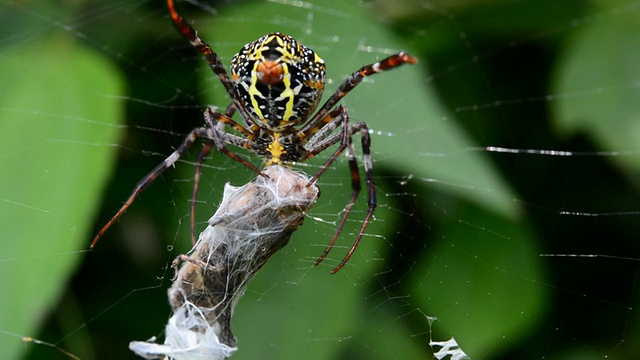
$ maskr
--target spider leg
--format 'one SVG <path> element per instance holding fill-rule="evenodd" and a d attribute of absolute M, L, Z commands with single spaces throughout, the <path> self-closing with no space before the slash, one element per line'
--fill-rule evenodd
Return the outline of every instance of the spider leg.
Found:
<path fill-rule="evenodd" d="M 243 158 L 229 150 L 225 145 L 226 142 L 242 148 L 248 149 L 250 144 L 255 137 L 254 133 L 248 130 L 230 118 L 223 114 L 208 108 L 204 112 L 205 123 L 211 128 L 211 138 L 218 151 L 230 158 L 241 163 L 258 174 L 268 178 L 260 169 Z M 232 135 L 225 132 L 216 127 L 214 122 L 223 123 L 231 127 L 237 131 L 245 135 L 247 139 Z"/>
<path fill-rule="evenodd" d="M 215 144 L 213 139 L 207 140 L 197 158 L 195 167 L 194 184 L 192 193 L 191 206 L 191 216 L 190 220 L 191 226 L 191 231 L 192 245 L 195 246 L 196 242 L 195 217 L 195 212 L 196 206 L 197 196 L 200 180 L 201 175 L 202 165 L 204 161 Z M 234 104 L 230 104 L 226 110 L 225 115 L 226 117 L 231 118 L 235 112 L 236 108 Z"/>
<path fill-rule="evenodd" d="M 357 132 L 361 132 L 364 163 L 366 176 L 369 209 L 357 237 L 348 253 L 336 268 L 332 269 L 332 274 L 338 272 L 348 261 L 357 247 L 368 225 L 377 205 L 376 193 L 370 154 L 370 137 L 367 125 L 363 122 L 350 125 L 348 121 L 348 113 L 346 107 L 340 106 L 323 119 L 324 125 L 308 144 L 310 148 L 308 158 L 312 157 L 334 144 L 340 142 L 340 146 L 336 150 L 329 158 L 322 167 L 310 180 L 309 184 L 314 183 L 338 157 L 345 149 L 350 169 L 352 193 L 332 239 L 323 253 L 316 261 L 314 265 L 320 264 L 326 257 L 333 247 L 344 227 L 361 189 L 360 176 L 352 140 L 353 135 Z M 327 135 L 341 124 L 342 131 L 333 135 Z"/>
<path fill-rule="evenodd" d="M 202 165 L 207 156 L 214 146 L 223 154 L 232 159 L 239 162 L 258 174 L 267 177 L 260 169 L 243 158 L 234 153 L 227 148 L 225 143 L 247 149 L 250 143 L 255 136 L 254 133 L 247 129 L 230 118 L 235 110 L 235 106 L 231 105 L 227 110 L 227 114 L 220 113 L 208 107 L 204 113 L 205 122 L 210 129 L 210 136 L 197 157 L 192 196 L 191 203 L 191 214 L 190 219 L 192 243 L 195 247 L 196 240 L 195 219 L 195 212 L 197 197 L 201 175 Z M 248 138 L 243 138 L 226 132 L 215 125 L 216 123 L 230 126 Z"/>
<path fill-rule="evenodd" d="M 331 271 L 331 274 L 335 274 L 347 263 L 359 244 L 359 243 L 365 232 L 377 206 L 377 198 L 374 179 L 372 162 L 370 152 L 371 141 L 368 126 L 363 122 L 352 125 L 349 132 L 352 134 L 359 130 L 361 133 L 361 143 L 363 154 L 363 162 L 365 170 L 365 175 L 367 187 L 367 198 L 368 210 L 358 235 L 351 248 L 340 264 Z M 349 160 L 352 179 L 353 183 L 359 175 L 355 158 Z M 351 200 L 355 201 L 354 196 Z M 353 154 L 353 149 L 350 153 Z"/>
<path fill-rule="evenodd" d="M 168 157 L 161 163 L 159 164 L 138 183 L 130 196 L 124 204 L 102 229 L 97 234 L 92 241 L 90 248 L 94 248 L 98 241 L 103 235 L 113 224 L 129 207 L 140 193 L 148 186 L 159 176 L 175 164 L 178 160 L 191 146 L 199 137 L 208 138 L 209 136 L 209 132 L 207 128 L 201 127 L 193 130 L 187 135 L 180 146 Z"/>
<path fill-rule="evenodd" d="M 406 63 L 411 64 L 415 64 L 418 60 L 404 52 L 400 52 L 375 63 L 364 66 L 350 75 L 344 81 L 338 88 L 309 121 L 299 130 L 303 136 L 300 140 L 306 141 L 316 132 L 321 128 L 325 117 L 338 102 L 348 93 L 361 83 L 365 77 L 400 66 Z"/>
<path fill-rule="evenodd" d="M 317 134 L 320 139 L 325 137 L 325 140 L 318 142 L 308 156 L 311 157 L 321 152 L 331 145 L 340 141 L 340 145 L 315 175 L 309 181 L 308 185 L 313 184 L 337 158 L 346 148 L 349 161 L 349 165 L 352 177 L 351 185 L 353 191 L 350 199 L 344 209 L 344 213 L 330 242 L 322 254 L 315 262 L 314 266 L 318 265 L 326 258 L 336 241 L 343 228 L 360 191 L 361 191 L 360 177 L 357 168 L 357 163 L 354 154 L 352 140 L 349 134 L 348 115 L 346 108 L 341 106 L 336 110 L 340 110 L 339 116 L 335 117 L 331 114 L 326 118 L 332 118 L 323 129 Z M 335 129 L 338 125 L 342 125 L 342 131 L 338 134 L 326 138 L 325 134 Z"/>
<path fill-rule="evenodd" d="M 232 86 L 232 82 L 219 57 L 208 44 L 201 39 L 194 28 L 186 22 L 186 20 L 180 15 L 177 12 L 174 5 L 174 0 L 167 0 L 167 5 L 171 19 L 175 28 L 190 42 L 190 44 L 203 54 L 211 69 L 218 77 L 233 102 L 233 105 L 237 108 L 248 127 L 254 127 L 255 122 L 251 117 L 248 111 L 237 96 Z"/>
<path fill-rule="evenodd" d="M 350 135 L 348 133 L 348 112 L 345 106 L 339 106 L 327 115 L 319 126 L 315 136 L 308 141 L 305 147 L 309 149 L 304 160 L 307 160 L 322 152 L 331 146 L 339 142 L 341 144 L 320 169 L 309 181 L 307 186 L 313 184 L 328 168 L 337 158 L 348 145 Z M 339 133 L 330 135 L 337 127 L 343 125 L 343 130 Z"/>

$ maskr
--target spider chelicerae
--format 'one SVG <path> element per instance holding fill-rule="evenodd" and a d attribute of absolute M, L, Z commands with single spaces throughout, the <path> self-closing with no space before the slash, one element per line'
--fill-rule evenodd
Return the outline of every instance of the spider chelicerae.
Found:
<path fill-rule="evenodd" d="M 356 239 L 349 251 L 332 273 L 339 271 L 350 258 L 358 245 L 372 217 L 377 204 L 372 162 L 370 152 L 370 136 L 367 124 L 363 122 L 350 123 L 347 108 L 337 103 L 367 76 L 397 67 L 406 63 L 413 64 L 418 60 L 408 54 L 401 52 L 369 65 L 364 66 L 347 77 L 344 81 L 315 114 L 311 115 L 320 102 L 325 84 L 326 68 L 324 62 L 314 51 L 300 43 L 290 36 L 276 32 L 265 35 L 246 45 L 231 60 L 231 77 L 226 71 L 219 57 L 175 9 L 173 0 L 166 0 L 170 16 L 175 27 L 204 57 L 225 88 L 232 101 L 224 114 L 208 107 L 204 112 L 204 126 L 193 129 L 174 152 L 141 180 L 123 206 L 99 232 L 92 241 L 92 248 L 109 227 L 119 218 L 141 192 L 181 157 L 199 137 L 205 140 L 203 148 L 197 157 L 191 211 L 191 228 L 192 240 L 195 245 L 195 206 L 202 164 L 209 153 L 214 147 L 223 154 L 247 167 L 262 176 L 266 176 L 259 168 L 228 149 L 227 145 L 247 149 L 264 158 L 265 166 L 279 165 L 288 166 L 310 159 L 333 145 L 338 144 L 337 148 L 324 164 L 310 180 L 308 185 L 313 184 L 344 151 L 347 157 L 351 175 L 352 194 L 346 206 L 335 233 L 328 246 L 315 263 L 316 266 L 328 255 L 342 230 L 361 189 L 360 176 L 351 137 L 360 132 L 368 200 L 368 210 Z M 239 111 L 243 124 L 231 119 Z M 235 133 L 225 132 L 225 126 L 230 127 Z"/>

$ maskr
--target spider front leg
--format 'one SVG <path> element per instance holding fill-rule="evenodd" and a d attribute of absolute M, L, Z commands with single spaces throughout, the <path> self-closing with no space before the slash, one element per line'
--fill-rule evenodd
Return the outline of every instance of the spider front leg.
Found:
<path fill-rule="evenodd" d="M 195 166 L 194 185 L 192 193 L 191 206 L 191 218 L 190 218 L 192 245 L 195 246 L 196 242 L 195 217 L 195 211 L 198 191 L 200 180 L 202 165 L 204 161 L 215 144 L 213 140 L 209 139 L 203 146 L 203 148 L 198 155 Z M 230 118 L 232 117 L 236 110 L 235 104 L 230 104 L 225 111 L 225 115 Z"/>
<path fill-rule="evenodd" d="M 337 267 L 332 270 L 330 274 L 335 274 L 347 263 L 359 244 L 374 213 L 377 203 L 376 193 L 370 151 L 370 136 L 368 126 L 363 122 L 350 125 L 348 121 L 348 113 L 345 107 L 341 106 L 328 114 L 323 120 L 322 127 L 310 141 L 309 159 L 334 144 L 340 142 L 339 146 L 322 167 L 311 179 L 309 183 L 314 183 L 338 157 L 344 150 L 348 160 L 351 178 L 352 195 L 344 209 L 343 215 L 332 239 L 323 253 L 316 261 L 314 265 L 320 264 L 326 257 L 334 245 L 343 228 L 355 202 L 361 190 L 360 176 L 353 146 L 352 137 L 356 132 L 360 132 L 363 152 L 363 160 L 366 176 L 368 199 L 368 210 L 358 235 L 350 250 Z M 333 130 L 342 124 L 342 131 L 333 135 L 329 135 Z"/>
<path fill-rule="evenodd" d="M 173 167 L 174 165 L 179 159 L 191 146 L 198 138 L 209 138 L 209 132 L 207 128 L 201 127 L 193 130 L 187 135 L 180 146 L 168 157 L 161 163 L 159 164 L 138 183 L 125 203 L 100 231 L 98 233 L 91 242 L 90 248 L 94 248 L 98 241 L 103 235 L 128 208 L 142 191 L 148 186 L 159 176 L 165 172 L 169 167 Z"/>
<path fill-rule="evenodd" d="M 208 107 L 204 113 L 205 122 L 211 130 L 211 136 L 204 145 L 197 158 L 194 180 L 194 185 L 191 202 L 191 212 L 190 219 L 192 243 L 195 247 L 196 241 L 195 218 L 195 210 L 202 168 L 202 164 L 214 146 L 222 153 L 234 160 L 238 161 L 259 175 L 266 176 L 262 171 L 252 164 L 229 150 L 225 145 L 225 143 L 244 148 L 249 148 L 249 142 L 255 135 L 250 131 L 231 119 L 236 109 L 235 105 L 231 104 L 227 109 L 224 115 Z M 225 132 L 215 124 L 220 124 L 229 126 L 249 139 L 242 138 Z"/>
<path fill-rule="evenodd" d="M 246 160 L 228 149 L 225 144 L 228 144 L 247 149 L 250 149 L 250 144 L 256 136 L 252 131 L 248 130 L 227 116 L 211 109 L 207 108 L 204 113 L 205 122 L 211 130 L 211 139 L 219 152 L 238 162 L 262 176 L 269 177 L 260 170 L 260 169 Z M 215 125 L 217 123 L 222 123 L 231 127 L 245 136 L 245 138 L 224 132 Z"/>
<path fill-rule="evenodd" d="M 209 139 L 203 146 L 203 148 L 198 155 L 195 166 L 194 185 L 192 193 L 191 206 L 191 220 L 190 218 L 192 245 L 195 246 L 196 242 L 195 219 L 195 211 L 198 191 L 199 187 L 202 165 L 204 161 L 215 144 L 213 140 Z M 235 112 L 236 108 L 234 104 L 230 104 L 227 108 L 225 112 L 225 117 L 231 118 Z"/>
<path fill-rule="evenodd" d="M 300 139 L 303 141 L 309 140 L 314 133 L 321 128 L 323 123 L 333 107 L 345 96 L 352 90 L 362 82 L 364 78 L 371 75 L 398 67 L 404 64 L 414 64 L 418 61 L 416 58 L 403 52 L 400 52 L 375 63 L 364 66 L 347 77 L 338 88 L 316 113 L 299 131 L 305 135 Z"/>
<path fill-rule="evenodd" d="M 208 44 L 201 39 L 196 31 L 176 10 L 174 4 L 174 0 L 167 0 L 167 5 L 170 17 L 175 28 L 189 41 L 192 46 L 202 53 L 210 68 L 219 79 L 232 100 L 233 104 L 239 111 L 247 126 L 252 126 L 256 124 L 251 117 L 247 109 L 237 97 L 233 88 L 232 82 L 219 57 Z"/>

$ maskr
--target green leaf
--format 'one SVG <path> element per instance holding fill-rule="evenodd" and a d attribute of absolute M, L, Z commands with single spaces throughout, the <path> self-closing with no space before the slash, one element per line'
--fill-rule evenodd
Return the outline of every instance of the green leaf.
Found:
<path fill-rule="evenodd" d="M 433 256 L 416 268 L 410 293 L 422 311 L 439 319 L 434 325 L 437 335 L 433 336 L 434 340 L 441 341 L 454 337 L 463 350 L 473 359 L 485 359 L 499 353 L 500 348 L 508 346 L 534 329 L 541 314 L 547 305 L 545 298 L 549 288 L 541 284 L 545 283 L 536 240 L 531 236 L 532 230 L 528 224 L 512 221 L 480 209 L 468 206 L 450 215 L 455 218 L 464 219 L 464 222 L 446 221 L 438 231 L 440 237 L 432 247 Z M 481 228 L 474 224 L 483 224 Z"/>
<path fill-rule="evenodd" d="M 0 54 L 0 77 L 7 88 L 0 100 L 0 165 L 4 174 L 0 179 L 0 213 L 4 237 L 0 243 L 0 252 L 4 260 L 0 262 L 0 287 L 4 288 L 3 305 L 0 309 L 3 330 L 15 333 L 18 337 L 1 336 L 0 343 L 5 358 L 16 358 L 26 348 L 19 337 L 24 335 L 32 336 L 50 308 L 56 305 L 69 277 L 85 253 L 76 251 L 87 249 L 93 217 L 100 200 L 94 195 L 101 193 L 114 159 L 113 144 L 118 142 L 119 124 L 123 116 L 122 103 L 109 97 L 122 94 L 122 83 L 119 75 L 111 65 L 98 56 L 74 42 L 69 32 L 55 32 L 50 35 L 3 50 Z M 45 339 L 54 342 L 60 339 Z"/>
<path fill-rule="evenodd" d="M 640 108 L 638 104 L 640 97 L 638 92 L 640 72 L 640 18 L 637 11 L 624 11 L 615 16 L 594 17 L 593 21 L 582 23 L 571 40 L 559 62 L 553 93 L 560 95 L 558 100 L 553 102 L 558 128 L 567 133 L 583 132 L 598 143 L 602 150 L 640 152 Z M 634 157 L 616 156 L 611 158 L 633 175 L 640 169 L 640 165 Z M 631 176 L 636 181 L 638 176 Z"/>

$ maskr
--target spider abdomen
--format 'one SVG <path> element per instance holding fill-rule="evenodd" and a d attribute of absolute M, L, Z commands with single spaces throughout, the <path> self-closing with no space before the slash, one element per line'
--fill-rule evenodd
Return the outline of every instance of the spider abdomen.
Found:
<path fill-rule="evenodd" d="M 233 58 L 231 62 L 231 77 L 233 85 L 238 97 L 254 119 L 265 125 L 269 130 L 279 131 L 302 122 L 314 111 L 318 104 L 324 89 L 326 70 L 324 62 L 314 51 L 300 43 L 290 36 L 275 32 L 263 36 L 257 40 L 246 45 Z"/>

